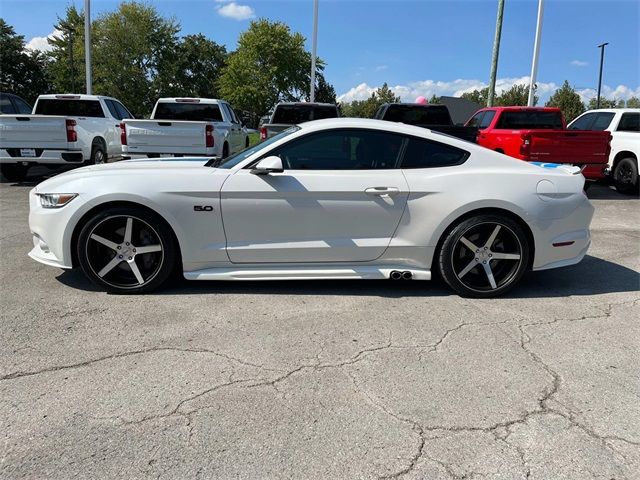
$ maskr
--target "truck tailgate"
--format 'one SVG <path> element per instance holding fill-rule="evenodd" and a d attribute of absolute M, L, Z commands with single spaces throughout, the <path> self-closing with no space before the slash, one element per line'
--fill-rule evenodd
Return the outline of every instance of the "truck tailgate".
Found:
<path fill-rule="evenodd" d="M 208 122 L 196 121 L 152 120 L 138 120 L 128 119 L 123 121 L 126 129 L 127 149 L 129 153 L 139 152 L 144 153 L 170 153 L 193 154 L 206 154 L 206 148 L 205 129 Z"/>
<path fill-rule="evenodd" d="M 0 148 L 4 149 L 11 148 L 67 149 L 70 145 L 67 141 L 66 124 L 66 117 L 58 116 L 26 115 L 2 115 L 0 118 Z"/>
<path fill-rule="evenodd" d="M 264 124 L 261 128 L 261 141 L 276 135 L 292 127 L 292 124 Z"/>
<path fill-rule="evenodd" d="M 548 130 L 532 130 L 523 132 L 525 154 L 528 160 L 535 161 L 561 163 L 568 163 L 577 165 L 594 164 L 607 164 L 609 155 L 611 134 L 605 131 L 570 131 Z M 525 145 L 529 138 L 529 146 Z"/>

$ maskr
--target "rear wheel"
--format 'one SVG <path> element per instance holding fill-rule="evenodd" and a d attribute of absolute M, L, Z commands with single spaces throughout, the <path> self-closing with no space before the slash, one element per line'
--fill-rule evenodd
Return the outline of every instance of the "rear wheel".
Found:
<path fill-rule="evenodd" d="M 223 147 L 222 156 L 223 159 L 228 157 L 229 153 L 229 147 L 227 143 L 224 143 Z"/>
<path fill-rule="evenodd" d="M 616 166 L 613 174 L 614 184 L 617 190 L 621 193 L 631 195 L 637 194 L 639 191 L 638 166 L 636 159 L 629 157 L 620 160 Z"/>
<path fill-rule="evenodd" d="M 164 220 L 156 214 L 141 208 L 129 207 L 113 207 L 102 211 L 93 216 L 83 227 L 78 238 L 77 253 L 79 263 L 86 276 L 101 288 L 114 293 L 144 293 L 154 290 L 166 282 L 175 270 L 178 259 L 178 248 L 172 232 Z"/>
<path fill-rule="evenodd" d="M 91 155 L 88 164 L 93 165 L 98 164 L 102 164 L 106 162 L 106 153 L 104 147 L 100 144 L 95 144 L 92 146 Z"/>
<path fill-rule="evenodd" d="M 8 181 L 13 182 L 18 182 L 23 180 L 26 178 L 29 167 L 27 166 L 16 164 L 4 164 L 0 166 L 0 170 L 2 174 Z"/>
<path fill-rule="evenodd" d="M 487 298 L 498 296 L 510 290 L 519 280 L 525 272 L 529 262 L 530 250 L 526 234 L 516 222 L 505 216 L 490 214 L 482 214 L 464 220 L 455 226 L 444 240 L 438 258 L 440 274 L 449 286 L 459 294 L 466 297 Z"/>

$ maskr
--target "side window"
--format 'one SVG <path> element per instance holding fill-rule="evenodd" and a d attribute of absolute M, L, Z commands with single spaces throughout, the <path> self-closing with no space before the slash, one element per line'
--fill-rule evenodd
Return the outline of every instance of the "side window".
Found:
<path fill-rule="evenodd" d="M 351 170 L 386 169 L 397 168 L 398 158 L 405 140 L 402 136 L 374 130 L 342 129 L 313 134 L 285 145 L 269 153 L 269 155 L 276 155 L 282 158 L 284 169 L 303 170 Z"/>
<path fill-rule="evenodd" d="M 590 130 L 592 124 L 596 117 L 597 113 L 588 113 L 583 115 L 578 119 L 574 122 L 573 122 L 569 128 L 571 130 Z"/>
<path fill-rule="evenodd" d="M 486 111 L 485 114 L 481 120 L 479 125 L 479 129 L 484 129 L 488 128 L 491 123 L 492 122 L 496 112 L 492 110 L 488 111 Z"/>
<path fill-rule="evenodd" d="M 118 120 L 122 120 L 122 117 L 116 107 L 113 101 L 109 100 L 110 99 L 105 99 L 104 101 L 108 109 L 112 116 Z"/>
<path fill-rule="evenodd" d="M 15 108 L 11 101 L 9 97 L 1 94 L 0 99 L 0 113 L 5 114 L 12 114 L 16 113 Z"/>
<path fill-rule="evenodd" d="M 234 117 L 230 110 L 230 109 L 227 104 L 223 103 L 220 104 L 220 106 L 224 112 L 226 117 L 228 117 L 230 122 L 234 123 Z"/>
<path fill-rule="evenodd" d="M 229 105 L 227 105 L 233 119 L 234 123 L 240 123 L 240 121 L 232 107 Z"/>
<path fill-rule="evenodd" d="M 17 113 L 22 114 L 31 114 L 32 110 L 32 107 L 27 103 L 21 99 L 17 97 L 13 97 L 13 102 L 17 110 Z"/>
<path fill-rule="evenodd" d="M 624 113 L 622 116 L 616 131 L 621 131 L 640 132 L 640 113 Z"/>
<path fill-rule="evenodd" d="M 472 127 L 476 127 L 480 128 L 480 125 L 484 116 L 485 116 L 486 111 L 482 111 L 477 113 L 468 121 L 468 126 Z"/>
<path fill-rule="evenodd" d="M 133 118 L 133 116 L 120 102 L 116 101 L 112 101 L 114 105 L 118 111 L 121 119 L 128 119 Z"/>
<path fill-rule="evenodd" d="M 451 146 L 428 140 L 411 137 L 410 139 L 402 161 L 401 168 L 406 169 L 444 167 L 462 164 L 469 156 L 468 152 Z"/>
<path fill-rule="evenodd" d="M 596 118 L 593 124 L 590 129 L 594 131 L 602 131 L 606 130 L 609 126 L 615 114 L 610 112 L 604 112 L 602 113 L 598 113 Z"/>

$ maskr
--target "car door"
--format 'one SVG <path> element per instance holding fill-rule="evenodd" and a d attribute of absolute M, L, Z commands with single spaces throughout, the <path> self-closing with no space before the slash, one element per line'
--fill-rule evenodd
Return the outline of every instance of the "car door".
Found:
<path fill-rule="evenodd" d="M 222 212 L 226 235 L 228 256 L 233 263 L 365 262 L 375 260 L 385 251 L 399 223 L 407 202 L 408 186 L 397 164 L 406 140 L 403 136 L 374 130 L 352 129 L 335 129 L 304 135 L 268 152 L 264 156 L 278 155 L 282 160 L 284 172 L 265 175 L 252 175 L 250 167 L 239 170 L 226 181 L 221 192 Z"/>
<path fill-rule="evenodd" d="M 241 125 L 231 106 L 227 104 L 223 104 L 229 117 L 231 122 L 229 136 L 229 140 L 231 149 L 231 153 L 235 153 L 242 149 L 240 146 L 241 142 Z"/>

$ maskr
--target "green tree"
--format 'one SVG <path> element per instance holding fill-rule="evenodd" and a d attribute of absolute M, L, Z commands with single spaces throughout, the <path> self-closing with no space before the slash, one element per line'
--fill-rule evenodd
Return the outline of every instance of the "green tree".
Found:
<path fill-rule="evenodd" d="M 66 10 L 64 19 L 59 17 L 55 28 L 62 33 L 55 36 L 48 41 L 52 48 L 48 54 L 50 61 L 48 69 L 54 91 L 62 93 L 76 93 L 85 91 L 84 44 L 84 21 L 83 12 L 70 5 Z"/>
<path fill-rule="evenodd" d="M 591 98 L 588 103 L 587 108 L 589 110 L 600 108 L 615 108 L 618 106 L 618 102 L 614 99 L 608 99 L 601 96 L 600 103 L 599 107 L 597 107 L 597 98 L 595 97 Z"/>
<path fill-rule="evenodd" d="M 576 92 L 569 84 L 569 83 L 566 79 L 562 86 L 556 90 L 547 102 L 545 106 L 560 108 L 567 122 L 568 123 L 580 115 L 585 111 L 584 105 L 580 97 Z"/>
<path fill-rule="evenodd" d="M 319 73 L 316 77 L 316 85 L 315 96 L 314 101 L 320 103 L 329 103 L 336 104 L 336 93 L 333 85 L 327 82 L 323 74 Z M 310 98 L 308 93 L 305 100 L 309 101 Z"/>
<path fill-rule="evenodd" d="M 23 36 L 17 35 L 13 27 L 6 23 L 4 19 L 0 18 L 0 90 L 6 92 L 13 93 L 22 97 L 32 104 L 39 94 L 49 93 L 51 85 L 46 72 L 47 59 L 41 52 L 26 52 Z"/>
<path fill-rule="evenodd" d="M 308 92 L 310 79 L 311 55 L 304 48 L 305 37 L 297 32 L 292 33 L 289 27 L 283 23 L 260 19 L 251 23 L 249 29 L 240 35 L 237 50 L 231 54 L 218 82 L 221 96 L 241 110 L 253 112 L 259 115 L 265 115 L 278 101 L 295 101 L 304 98 Z M 317 60 L 318 73 L 321 73 L 324 67 L 322 60 Z"/>
<path fill-rule="evenodd" d="M 179 25 L 172 19 L 164 19 L 153 6 L 132 1 L 121 3 L 116 11 L 103 14 L 93 22 L 94 92 L 111 95 L 119 99 L 136 115 L 149 114 L 158 95 L 169 82 L 166 77 L 174 72 L 175 55 Z"/>
<path fill-rule="evenodd" d="M 368 99 L 360 101 L 357 100 L 341 105 L 343 115 L 347 117 L 373 118 L 376 112 L 380 106 L 386 103 L 397 103 L 401 100 L 399 96 L 395 95 L 386 82 L 382 86 L 372 93 Z"/>
<path fill-rule="evenodd" d="M 640 100 L 639 98 L 634 96 L 634 97 L 629 98 L 626 102 L 626 108 L 640 108 Z"/>
<path fill-rule="evenodd" d="M 470 92 L 463 93 L 460 97 L 475 103 L 483 107 L 486 107 L 488 98 L 488 87 L 478 90 L 477 89 Z"/>
<path fill-rule="evenodd" d="M 528 102 L 529 90 L 529 85 L 515 84 L 508 90 L 502 92 L 496 99 L 496 105 L 503 106 L 526 106 Z M 534 94 L 534 100 L 533 104 L 537 105 L 539 99 L 537 95 Z"/>
<path fill-rule="evenodd" d="M 428 101 L 429 104 L 440 104 L 441 102 L 441 97 L 437 96 L 434 93 Z"/>
<path fill-rule="evenodd" d="M 159 68 L 158 77 L 155 82 L 158 96 L 174 96 L 214 98 L 219 96 L 217 81 L 225 64 L 227 57 L 226 48 L 208 39 L 202 34 L 184 36 L 176 46 L 173 55 L 162 57 L 166 60 Z"/>

